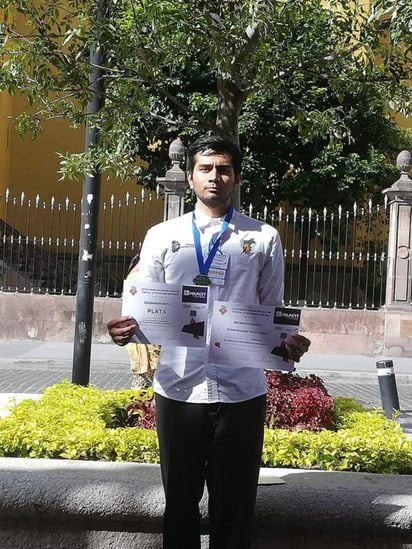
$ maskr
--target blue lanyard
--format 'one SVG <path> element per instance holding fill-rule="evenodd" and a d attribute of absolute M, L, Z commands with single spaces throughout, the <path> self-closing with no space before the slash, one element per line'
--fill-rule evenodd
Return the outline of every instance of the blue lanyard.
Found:
<path fill-rule="evenodd" d="M 193 210 L 192 223 L 192 227 L 197 260 L 199 268 L 199 273 L 202 275 L 207 275 L 210 267 L 219 247 L 222 237 L 226 231 L 234 211 L 233 205 L 231 205 L 223 222 L 220 233 L 215 237 L 212 238 L 211 243 L 213 244 L 205 261 L 204 262 L 200 238 L 200 233 L 195 220 L 195 213 Z"/>

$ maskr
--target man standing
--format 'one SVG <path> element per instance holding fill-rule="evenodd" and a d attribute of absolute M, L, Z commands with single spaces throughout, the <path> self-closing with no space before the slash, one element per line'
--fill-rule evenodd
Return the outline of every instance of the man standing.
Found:
<path fill-rule="evenodd" d="M 181 347 L 162 348 L 154 382 L 162 478 L 166 497 L 163 531 L 163 548 L 168 549 L 200 549 L 200 524 L 199 503 L 206 483 L 209 499 L 210 549 L 248 549 L 251 545 L 254 511 L 263 440 L 266 386 L 265 371 L 236 364 L 236 360 L 222 364 L 208 363 L 208 344 L 205 349 Z M 281 305 L 283 298 L 283 254 L 278 232 L 268 225 L 234 211 L 231 198 L 241 181 L 241 153 L 237 146 L 228 140 L 212 136 L 197 140 L 188 148 L 187 163 L 188 181 L 196 197 L 195 211 L 162 223 L 149 229 L 141 251 L 140 262 L 135 268 L 134 278 L 174 284 L 197 284 L 209 286 L 210 308 L 215 300 L 254 305 Z M 116 344 L 124 345 L 129 342 L 135 328 L 135 321 L 130 317 L 121 317 L 108 322 L 109 333 Z M 311 343 L 304 336 L 296 335 L 288 341 L 287 349 L 290 359 L 298 361 Z"/>

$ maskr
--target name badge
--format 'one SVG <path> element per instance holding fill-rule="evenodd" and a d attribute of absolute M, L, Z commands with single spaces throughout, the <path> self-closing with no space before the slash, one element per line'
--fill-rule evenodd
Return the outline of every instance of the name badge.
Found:
<path fill-rule="evenodd" d="M 212 284 L 224 286 L 229 259 L 229 256 L 222 253 L 223 254 L 216 255 L 210 267 L 208 272 L 208 276 Z"/>

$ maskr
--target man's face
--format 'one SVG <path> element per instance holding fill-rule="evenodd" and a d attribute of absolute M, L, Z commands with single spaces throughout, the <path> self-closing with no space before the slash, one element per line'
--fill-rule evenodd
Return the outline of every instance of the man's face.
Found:
<path fill-rule="evenodd" d="M 240 175 L 236 177 L 234 173 L 231 155 L 224 153 L 199 154 L 195 155 L 195 161 L 192 175 L 188 174 L 189 183 L 199 201 L 211 208 L 225 205 L 229 205 L 232 194 L 240 182 Z"/>

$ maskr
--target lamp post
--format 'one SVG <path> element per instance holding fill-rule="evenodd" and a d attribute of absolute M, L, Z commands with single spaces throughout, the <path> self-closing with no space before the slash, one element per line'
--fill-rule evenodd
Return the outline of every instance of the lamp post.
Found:
<path fill-rule="evenodd" d="M 75 327 L 72 372 L 72 382 L 81 385 L 89 384 L 91 347 L 93 323 L 95 264 L 97 245 L 97 229 L 100 195 L 101 174 L 99 166 L 95 166 L 88 173 L 84 181 L 81 208 L 81 224 L 79 248 L 79 257 Z M 103 49 L 97 40 L 91 47 L 90 56 L 90 64 L 92 69 L 89 78 L 89 89 L 91 93 L 87 108 L 87 116 L 85 151 L 89 151 L 98 144 L 99 136 L 99 131 L 93 122 L 93 115 L 97 114 L 103 106 L 104 102 L 103 63 Z M 99 22 L 105 20 L 107 7 L 107 0 L 96 0 L 96 34 L 100 28 Z"/>
<path fill-rule="evenodd" d="M 397 166 L 401 174 L 399 179 L 390 187 L 384 190 L 383 194 L 388 197 L 390 206 L 390 216 L 386 294 L 385 307 L 390 308 L 406 308 L 410 311 L 411 301 L 411 287 L 412 265 L 411 257 L 412 239 L 412 180 L 408 174 L 412 166 L 412 154 L 408 151 L 402 151 L 397 158 Z"/>
<path fill-rule="evenodd" d="M 166 172 L 165 177 L 157 177 L 157 183 L 163 186 L 165 191 L 164 210 L 164 220 L 175 218 L 183 214 L 184 210 L 184 197 L 185 191 L 188 185 L 185 172 L 179 167 L 185 156 L 185 150 L 184 145 L 180 138 L 176 138 L 169 146 L 169 157 L 172 162 L 172 167 Z"/>

